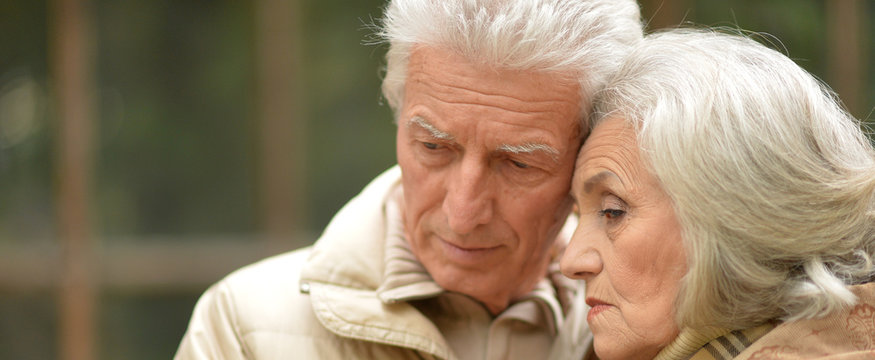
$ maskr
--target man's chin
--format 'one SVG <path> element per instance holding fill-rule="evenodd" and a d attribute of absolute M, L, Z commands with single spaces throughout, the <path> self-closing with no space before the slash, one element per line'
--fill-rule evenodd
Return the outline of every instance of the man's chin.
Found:
<path fill-rule="evenodd" d="M 511 290 L 517 286 L 512 283 L 514 279 L 497 279 L 484 276 L 484 270 L 478 271 L 462 271 L 455 269 L 451 271 L 446 271 L 436 276 L 432 275 L 435 282 L 445 290 L 463 294 L 472 298 L 480 302 L 490 310 L 494 314 L 502 311 L 507 305 L 510 299 Z M 497 269 L 491 269 L 492 273 L 496 274 Z"/>

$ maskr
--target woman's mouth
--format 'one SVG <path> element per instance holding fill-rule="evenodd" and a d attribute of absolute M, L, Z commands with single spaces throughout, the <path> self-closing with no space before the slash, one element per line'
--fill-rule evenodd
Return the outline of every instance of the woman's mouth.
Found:
<path fill-rule="evenodd" d="M 586 297 L 586 304 L 591 307 L 587 315 L 587 322 L 591 322 L 596 316 L 612 307 L 612 305 L 598 299 L 590 297 Z"/>

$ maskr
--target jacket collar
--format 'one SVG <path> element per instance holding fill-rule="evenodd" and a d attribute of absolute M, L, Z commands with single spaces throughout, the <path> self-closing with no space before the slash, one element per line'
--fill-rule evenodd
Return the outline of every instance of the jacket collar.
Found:
<path fill-rule="evenodd" d="M 403 221 L 399 204 L 403 197 L 403 190 L 399 187 L 394 189 L 393 194 L 385 206 L 387 223 L 386 242 L 384 259 L 385 265 L 382 282 L 376 292 L 379 299 L 383 302 L 389 304 L 404 301 L 408 301 L 436 297 L 445 291 L 433 279 L 411 250 L 403 230 Z"/>
<path fill-rule="evenodd" d="M 401 169 L 396 165 L 379 176 L 364 188 L 362 192 L 345 205 L 333 218 L 315 244 L 301 275 L 301 283 L 315 282 L 356 289 L 373 290 L 380 285 L 384 264 L 385 241 L 379 241 L 385 238 L 386 228 L 385 204 L 391 194 L 391 189 L 400 185 Z"/>
<path fill-rule="evenodd" d="M 376 289 L 380 286 L 384 271 L 385 240 L 387 229 L 385 206 L 394 189 L 400 186 L 401 172 L 397 164 L 379 176 L 337 213 L 314 246 L 300 277 L 301 291 L 309 293 L 315 315 L 326 329 L 341 336 L 373 342 L 405 347 L 432 354 L 440 358 L 450 359 L 454 358 L 444 338 L 435 326 L 411 305 L 405 302 L 386 304 L 375 296 Z"/>

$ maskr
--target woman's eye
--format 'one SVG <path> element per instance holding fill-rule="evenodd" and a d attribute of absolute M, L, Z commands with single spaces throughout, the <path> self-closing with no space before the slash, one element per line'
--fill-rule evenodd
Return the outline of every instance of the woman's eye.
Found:
<path fill-rule="evenodd" d="M 626 213 L 624 210 L 616 209 L 606 209 L 598 211 L 599 215 L 604 217 L 610 220 L 614 220 L 619 218 L 625 214 Z"/>

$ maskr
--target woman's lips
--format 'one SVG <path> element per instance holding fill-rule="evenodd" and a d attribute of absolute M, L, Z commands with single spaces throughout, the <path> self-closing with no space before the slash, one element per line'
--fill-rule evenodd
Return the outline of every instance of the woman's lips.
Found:
<path fill-rule="evenodd" d="M 591 307 L 587 315 L 587 322 L 591 323 L 594 318 L 601 313 L 609 309 L 612 305 L 598 299 L 590 297 L 586 298 L 586 304 Z"/>

